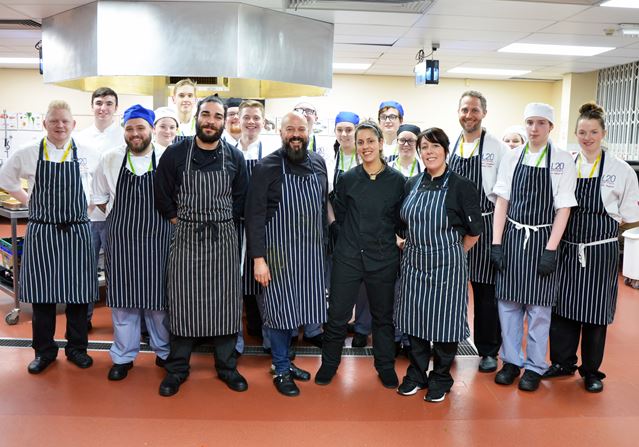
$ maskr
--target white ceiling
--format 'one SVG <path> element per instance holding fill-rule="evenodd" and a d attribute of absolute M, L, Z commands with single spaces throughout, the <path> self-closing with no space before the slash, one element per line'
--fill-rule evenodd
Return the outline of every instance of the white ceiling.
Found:
<path fill-rule="evenodd" d="M 479 77 L 477 76 L 446 74 L 447 70 L 457 67 L 522 69 L 532 71 L 521 77 L 533 79 L 560 79 L 566 72 L 585 72 L 639 60 L 639 38 L 623 37 L 618 33 L 608 36 L 604 30 L 617 29 L 620 23 L 639 23 L 639 9 L 600 8 L 595 0 L 434 0 L 424 14 L 360 11 L 316 10 L 301 9 L 296 12 L 284 9 L 285 0 L 243 0 L 246 3 L 335 23 L 334 62 L 364 62 L 373 64 L 367 70 L 335 72 L 374 75 L 412 75 L 416 53 L 422 48 L 429 52 L 432 43 L 439 43 L 440 47 L 434 57 L 440 60 L 441 77 Z M 40 22 L 43 18 L 92 2 L 88 0 L 0 0 L 0 19 L 30 19 Z M 498 53 L 498 49 L 515 42 L 616 47 L 614 50 L 592 57 L 551 56 Z M 40 38 L 40 31 L 0 30 L 0 56 L 36 57 L 35 44 Z"/>

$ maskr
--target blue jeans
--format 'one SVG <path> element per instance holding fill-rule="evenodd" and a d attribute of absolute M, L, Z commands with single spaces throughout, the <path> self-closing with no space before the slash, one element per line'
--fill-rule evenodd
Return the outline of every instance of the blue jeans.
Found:
<path fill-rule="evenodd" d="M 92 244 L 93 246 L 93 254 L 95 261 L 95 265 L 98 266 L 99 256 L 100 250 L 106 248 L 107 228 L 106 221 L 91 221 Z M 87 321 L 91 321 L 94 309 L 94 303 L 92 302 L 88 304 Z M 96 273 L 97 276 L 97 270 Z"/>
<path fill-rule="evenodd" d="M 291 367 L 291 363 L 289 357 L 289 348 L 291 340 L 291 330 L 287 329 L 275 329 L 269 328 L 268 330 L 271 346 L 272 362 L 275 368 L 275 372 L 277 375 L 289 373 Z"/>

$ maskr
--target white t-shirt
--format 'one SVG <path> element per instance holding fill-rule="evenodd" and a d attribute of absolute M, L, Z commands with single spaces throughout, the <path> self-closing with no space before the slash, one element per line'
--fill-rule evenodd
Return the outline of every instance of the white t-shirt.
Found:
<path fill-rule="evenodd" d="M 577 202 L 574 194 L 576 185 L 576 180 L 577 176 L 574 162 L 570 153 L 551 145 L 551 159 L 550 174 L 554 206 L 555 210 L 562 208 L 577 206 Z M 497 181 L 493 190 L 493 193 L 507 200 L 510 200 L 513 176 L 518 161 L 525 146 L 521 146 L 505 153 L 499 168 Z M 538 160 L 542 151 L 535 153 L 528 152 L 522 163 L 527 166 L 536 166 Z M 539 165 L 539 169 L 547 169 L 547 153 Z M 529 191 L 530 194 L 536 194 L 536 191 Z"/>
<path fill-rule="evenodd" d="M 497 197 L 493 190 L 497 181 L 499 166 L 504 155 L 510 151 L 509 147 L 499 139 L 487 131 L 484 138 L 484 144 L 482 150 L 482 158 L 481 162 L 482 172 L 482 185 L 485 195 L 491 202 L 495 203 Z M 471 142 L 467 142 L 463 143 L 463 153 L 462 155 L 461 140 L 456 144 L 451 153 L 466 159 L 479 155 L 479 139 Z M 475 145 L 478 145 L 475 151 Z"/>
<path fill-rule="evenodd" d="M 113 205 L 119 174 L 126 152 L 126 144 L 121 146 L 110 150 L 103 154 L 93 179 L 94 201 L 95 204 L 107 204 L 107 216 Z M 131 170 L 128 161 L 125 164 L 125 168 L 139 176 L 146 174 L 152 161 L 152 151 L 147 154 L 140 156 L 131 153 L 131 161 L 135 171 Z M 156 160 L 156 168 L 164 151 L 154 144 Z"/>
<path fill-rule="evenodd" d="M 399 154 L 399 148 L 397 140 L 396 139 L 390 144 L 383 143 L 383 155 L 386 160 L 388 160 L 392 155 L 398 156 Z"/>
<path fill-rule="evenodd" d="M 34 187 L 39 152 L 40 140 L 30 143 L 14 152 L 4 164 L 0 172 L 0 188 L 10 192 L 21 190 L 21 179 L 26 179 L 29 185 L 28 192 L 29 197 Z M 93 175 L 99 163 L 100 153 L 91 146 L 83 145 L 75 140 L 82 184 L 90 211 L 93 207 L 92 180 Z M 50 161 L 60 162 L 68 145 L 68 141 L 59 148 L 47 139 L 47 148 Z M 71 151 L 63 162 L 73 162 L 73 156 Z"/>

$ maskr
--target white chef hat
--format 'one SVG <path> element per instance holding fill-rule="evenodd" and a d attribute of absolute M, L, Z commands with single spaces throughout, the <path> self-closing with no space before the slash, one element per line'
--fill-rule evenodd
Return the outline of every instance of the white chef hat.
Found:
<path fill-rule="evenodd" d="M 512 134 L 516 134 L 520 135 L 523 141 L 527 141 L 527 135 L 526 131 L 524 127 L 520 125 L 513 125 L 509 127 L 503 132 L 502 139 L 502 140 L 507 136 Z"/>
<path fill-rule="evenodd" d="M 526 105 L 524 112 L 524 120 L 525 120 L 531 117 L 541 117 L 547 119 L 549 122 L 554 124 L 554 109 L 550 105 L 543 103 L 530 103 Z"/>
<path fill-rule="evenodd" d="M 171 118 L 175 121 L 179 128 L 179 121 L 176 112 L 172 108 L 168 107 L 161 107 L 155 110 L 155 115 L 154 126 L 160 119 L 165 118 Z"/>

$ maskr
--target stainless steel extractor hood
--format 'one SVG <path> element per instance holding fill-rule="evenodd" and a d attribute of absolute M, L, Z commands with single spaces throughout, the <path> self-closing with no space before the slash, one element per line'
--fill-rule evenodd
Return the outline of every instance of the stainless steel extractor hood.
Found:
<path fill-rule="evenodd" d="M 223 96 L 262 97 L 312 96 L 321 94 L 332 85 L 333 28 L 332 24 L 267 9 L 236 3 L 180 2 L 136 2 L 98 1 L 43 19 L 43 65 L 45 82 L 89 91 L 100 85 L 110 85 L 123 93 L 155 95 L 167 86 L 169 76 L 198 76 L 228 78 L 224 85 L 215 87 Z"/>

